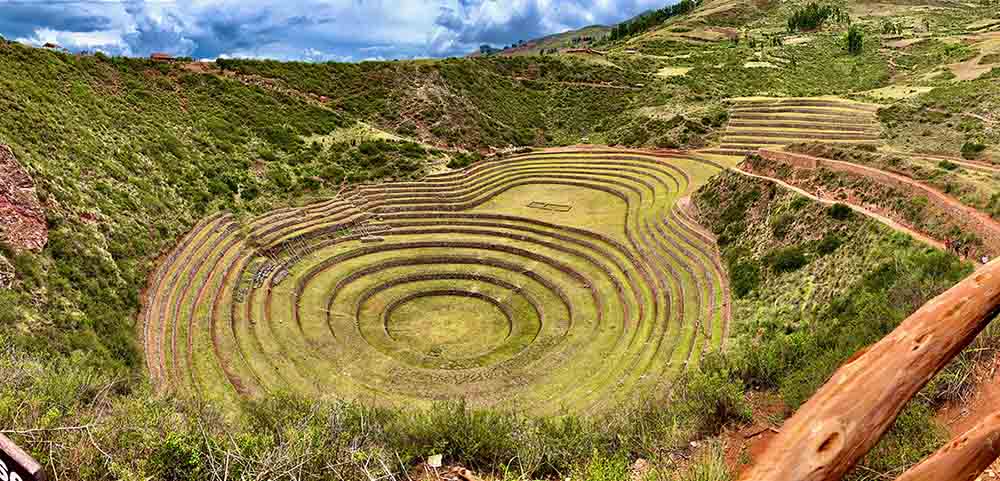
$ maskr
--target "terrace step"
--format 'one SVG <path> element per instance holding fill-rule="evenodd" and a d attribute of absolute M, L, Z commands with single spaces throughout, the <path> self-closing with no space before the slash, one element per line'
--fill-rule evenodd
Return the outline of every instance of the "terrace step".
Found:
<path fill-rule="evenodd" d="M 761 148 L 767 148 L 784 146 L 798 143 L 791 140 L 785 141 L 764 140 L 763 139 L 724 139 L 723 143 L 721 148 L 728 149 L 734 148 L 741 149 L 751 145 L 753 151 Z M 880 145 L 882 142 L 870 140 L 836 141 L 827 140 L 818 142 L 822 143 L 846 145 Z"/>
<path fill-rule="evenodd" d="M 733 112 L 729 120 L 741 121 L 754 120 L 782 122 L 801 122 L 840 125 L 865 126 L 876 126 L 878 125 L 873 117 L 869 116 L 843 115 L 820 113 L 810 114 L 779 112 L 768 113 L 749 112 Z"/>
<path fill-rule="evenodd" d="M 730 112 L 739 113 L 756 113 L 763 114 L 788 113 L 823 115 L 854 118 L 872 118 L 873 114 L 855 110 L 836 109 L 821 107 L 792 107 L 770 106 L 757 106 L 753 107 L 733 107 Z"/>
<path fill-rule="evenodd" d="M 879 105 L 859 103 L 832 99 L 763 99 L 759 100 L 737 100 L 734 104 L 738 107 L 823 107 L 853 110 L 871 113 L 876 112 L 880 107 Z"/>
<path fill-rule="evenodd" d="M 726 136 L 722 139 L 722 143 L 734 143 L 751 144 L 764 146 L 769 145 L 789 145 L 796 142 L 793 140 L 785 139 L 763 138 L 755 136 Z"/>
<path fill-rule="evenodd" d="M 720 146 L 720 149 L 725 150 L 742 152 L 746 154 L 753 153 L 762 148 L 774 147 L 770 145 L 746 144 L 724 144 Z"/>
<path fill-rule="evenodd" d="M 735 127 L 746 128 L 762 127 L 771 128 L 781 128 L 823 131 L 842 132 L 852 132 L 875 133 L 875 129 L 870 125 L 853 125 L 837 123 L 790 122 L 759 120 L 732 120 L 729 124 L 730 129 Z"/>
<path fill-rule="evenodd" d="M 879 140 L 878 136 L 869 134 L 849 133 L 798 132 L 776 131 L 746 130 L 727 130 L 725 134 L 725 138 L 736 137 L 756 137 L 765 138 L 798 139 L 841 140 Z"/>
<path fill-rule="evenodd" d="M 741 157 L 755 152 L 755 150 L 732 149 L 720 148 L 701 150 L 697 152 L 707 154 L 721 155 L 726 156 L 739 156 Z"/>

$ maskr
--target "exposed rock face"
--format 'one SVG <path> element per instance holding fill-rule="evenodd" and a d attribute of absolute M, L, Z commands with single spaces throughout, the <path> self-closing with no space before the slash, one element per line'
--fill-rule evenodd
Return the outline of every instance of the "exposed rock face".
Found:
<path fill-rule="evenodd" d="M 39 251 L 46 245 L 48 237 L 45 213 L 37 196 L 33 180 L 18 162 L 10 148 L 0 144 L 0 241 L 17 250 L 26 250 Z"/>

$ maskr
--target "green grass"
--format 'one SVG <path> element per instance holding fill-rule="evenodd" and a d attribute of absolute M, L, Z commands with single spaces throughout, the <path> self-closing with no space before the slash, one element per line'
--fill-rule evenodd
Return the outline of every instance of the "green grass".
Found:
<path fill-rule="evenodd" d="M 671 209 L 675 200 L 707 179 L 716 169 L 688 159 L 663 159 L 671 168 L 626 152 L 617 155 L 569 154 L 529 155 L 473 167 L 474 174 L 445 176 L 439 182 L 374 185 L 361 190 L 394 227 L 377 245 L 339 237 L 327 230 L 357 213 L 350 209 L 318 221 L 295 215 L 266 216 L 253 227 L 263 233 L 269 224 L 282 225 L 283 230 L 257 242 L 261 248 L 292 236 L 318 235 L 319 249 L 291 267 L 289 276 L 276 287 L 254 290 L 243 304 L 224 296 L 220 307 L 208 296 L 197 297 L 201 285 L 210 278 L 238 285 L 240 277 L 223 274 L 234 258 L 217 262 L 208 253 L 230 239 L 245 249 L 244 228 L 204 244 L 192 243 L 170 272 L 195 273 L 190 282 L 177 283 L 174 297 L 152 292 L 160 300 L 149 307 L 152 352 L 163 351 L 177 383 L 185 384 L 189 370 L 197 383 L 183 388 L 227 403 L 233 413 L 240 389 L 256 392 L 283 390 L 379 403 L 429 405 L 429 399 L 465 399 L 476 407 L 498 406 L 538 413 L 602 412 L 638 395 L 663 396 L 661 389 L 683 371 L 698 366 L 702 352 L 719 348 L 726 330 L 719 273 L 710 267 L 712 250 L 676 227 L 655 227 L 651 221 Z M 530 208 L 532 201 L 570 206 L 569 213 Z M 419 198 L 420 214 L 403 216 L 392 213 Z M 207 336 L 206 328 L 230 322 L 232 329 Z M 436 220 L 436 213 L 462 212 L 453 226 L 448 217 Z M 452 198 L 471 203 L 456 210 L 448 207 Z M 584 369 L 592 372 L 585 381 L 576 374 Z M 223 369 L 209 369 L 216 357 Z M 489 309 L 475 307 L 489 300 Z M 631 245 L 648 245 L 646 252 Z"/>
<path fill-rule="evenodd" d="M 975 80 L 949 84 L 881 110 L 879 117 L 888 135 L 890 144 L 909 151 L 957 156 L 967 153 L 979 156 L 981 149 L 969 146 L 981 145 L 985 148 L 995 149 L 1000 142 L 995 126 L 991 126 L 986 119 L 1000 107 L 1000 88 L 997 81 L 1000 76 L 1000 70 L 996 69 Z"/>
<path fill-rule="evenodd" d="M 591 87 L 584 84 L 607 84 L 630 88 L 644 79 L 633 72 L 571 58 L 546 56 L 542 57 L 495 57 L 424 62 L 366 62 L 359 64 L 319 64 L 240 60 L 219 60 L 219 67 L 245 74 L 277 79 L 300 91 L 330 97 L 329 106 L 335 110 L 390 131 L 418 137 L 433 143 L 477 148 L 508 145 L 540 145 L 577 141 L 597 129 L 604 119 L 622 114 L 636 94 L 626 89 Z"/>

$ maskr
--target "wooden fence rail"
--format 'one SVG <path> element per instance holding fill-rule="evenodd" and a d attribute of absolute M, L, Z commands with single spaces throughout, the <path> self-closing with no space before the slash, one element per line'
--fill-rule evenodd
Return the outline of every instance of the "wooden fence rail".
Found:
<path fill-rule="evenodd" d="M 835 372 L 828 382 L 786 422 L 760 459 L 741 476 L 741 481 L 839 481 L 871 449 L 892 424 L 905 405 L 923 386 L 976 337 L 979 332 L 1000 312 L 1000 261 L 995 260 L 922 307 L 880 341 L 858 352 Z M 958 480 L 973 479 L 995 459 L 999 451 L 997 416 L 992 416 L 902 476 L 903 480 Z"/>

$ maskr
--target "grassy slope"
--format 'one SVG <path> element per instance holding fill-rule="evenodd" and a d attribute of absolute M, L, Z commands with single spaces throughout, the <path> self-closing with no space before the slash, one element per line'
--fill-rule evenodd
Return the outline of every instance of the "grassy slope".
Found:
<path fill-rule="evenodd" d="M 215 76 L 190 74 L 139 60 L 80 58 L 4 43 L 0 47 L 0 100 L 9 114 L 0 117 L 0 142 L 8 144 L 34 177 L 47 210 L 51 242 L 41 255 L 12 255 L 20 277 L 15 291 L 0 294 L 6 312 L 4 328 L 34 333 L 19 338 L 41 350 L 84 351 L 98 363 L 124 368 L 136 368 L 138 357 L 133 346 L 133 315 L 137 309 L 139 289 L 157 254 L 166 249 L 199 218 L 214 210 L 257 211 L 336 184 L 346 177 L 361 181 L 372 176 L 406 177 L 420 173 L 426 152 L 417 145 L 403 152 L 398 144 L 371 144 L 365 152 L 343 145 L 307 146 L 300 137 L 332 131 L 350 123 L 343 114 Z"/>
<path fill-rule="evenodd" d="M 572 40 L 575 38 L 590 37 L 597 39 L 606 35 L 610 32 L 611 28 L 606 26 L 597 25 L 593 25 L 532 40 L 526 43 L 535 44 L 529 48 L 525 47 L 512 49 L 507 49 L 499 52 L 499 55 L 537 55 L 543 50 L 547 50 L 563 48 L 580 48 L 587 47 L 589 43 L 581 42 L 574 44 Z"/>
<path fill-rule="evenodd" d="M 972 269 L 951 254 L 932 250 L 874 221 L 846 211 L 847 215 L 779 188 L 770 183 L 727 172 L 699 191 L 695 199 L 706 221 L 718 237 L 737 298 L 733 317 L 740 320 L 728 359 L 734 375 L 749 389 L 777 390 L 786 404 L 794 409 L 804 402 L 841 363 L 861 348 L 880 339 L 917 308 L 967 275 Z M 887 437 L 865 460 L 867 467 L 883 473 L 916 462 L 943 442 L 942 432 L 932 418 L 937 398 L 950 388 L 947 381 L 930 387 L 910 406 Z"/>
<path fill-rule="evenodd" d="M 954 84 L 943 85 L 927 93 L 896 104 L 880 112 L 879 117 L 889 135 L 889 144 L 917 152 L 958 156 L 963 154 L 963 146 L 970 144 L 981 144 L 990 150 L 986 152 L 965 154 L 967 158 L 997 161 L 1000 157 L 996 151 L 1000 143 L 1000 130 L 996 113 L 1000 108 L 1000 69 L 995 69 L 976 80 Z"/>
<path fill-rule="evenodd" d="M 629 107 L 636 94 L 629 89 L 642 80 L 633 72 L 593 64 L 572 58 L 521 58 L 491 57 L 485 58 L 408 62 L 367 62 L 359 64 L 316 64 L 234 60 L 221 63 L 223 67 L 241 73 L 279 79 L 297 90 L 328 96 L 332 107 L 351 116 L 405 135 L 415 135 L 432 143 L 477 148 L 510 145 L 542 145 L 554 142 L 574 142 L 604 125 L 603 120 L 616 117 Z M 606 88 L 587 84 L 606 84 L 620 88 Z"/>

